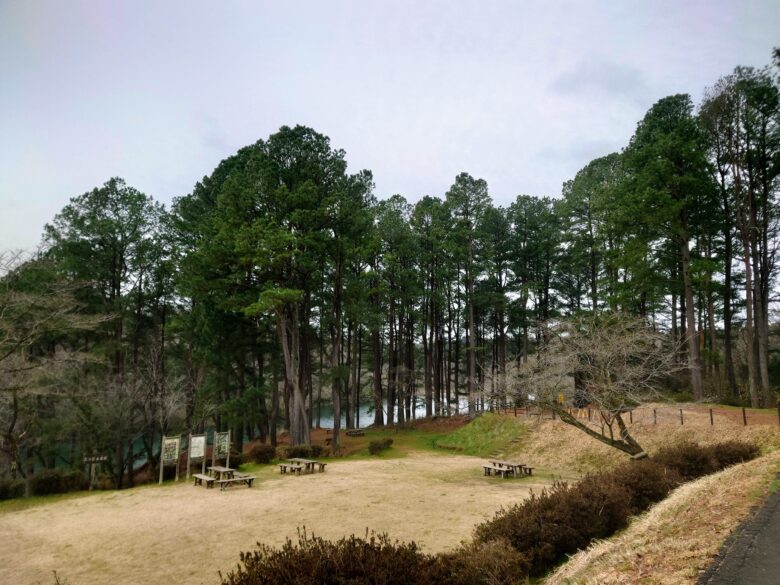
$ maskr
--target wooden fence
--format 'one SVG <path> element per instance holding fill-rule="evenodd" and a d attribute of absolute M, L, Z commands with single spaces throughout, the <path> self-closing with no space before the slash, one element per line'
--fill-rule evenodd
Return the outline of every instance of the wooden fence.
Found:
<path fill-rule="evenodd" d="M 695 418 L 701 421 L 701 417 L 708 418 L 709 423 L 712 427 L 721 424 L 737 424 L 742 426 L 757 425 L 780 425 L 780 405 L 775 413 L 771 409 L 761 410 L 742 408 L 731 408 L 698 406 L 689 407 L 642 407 L 622 412 L 624 420 L 627 424 L 672 424 L 685 425 L 686 421 Z M 531 418 L 537 417 L 555 420 L 557 416 L 555 411 L 521 407 L 506 407 L 498 411 L 518 417 Z M 599 410 L 591 407 L 584 408 L 566 408 L 568 413 L 578 419 L 596 423 L 601 419 Z"/>

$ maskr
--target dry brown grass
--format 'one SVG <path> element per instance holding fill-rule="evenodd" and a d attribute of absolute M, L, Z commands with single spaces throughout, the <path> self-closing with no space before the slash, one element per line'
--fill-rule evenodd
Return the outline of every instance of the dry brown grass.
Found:
<path fill-rule="evenodd" d="M 388 534 L 395 539 L 418 542 L 426 552 L 449 551 L 471 535 L 474 525 L 491 517 L 498 508 L 520 501 L 545 484 L 537 477 L 516 481 L 483 477 L 480 458 L 420 453 L 403 458 L 329 461 L 326 472 L 298 477 L 280 476 L 278 467 L 263 468 L 253 489 L 234 487 L 225 492 L 184 484 L 96 493 L 13 511 L 0 511 L 0 584 L 28 585 L 51 583 L 53 569 L 71 584 L 164 585 L 175 583 L 218 584 L 217 570 L 228 571 L 237 564 L 240 552 L 254 548 L 256 541 L 279 546 L 289 537 L 295 539 L 297 527 L 306 526 L 308 530 L 331 540 L 352 534 L 364 535 L 367 527 Z"/>
<path fill-rule="evenodd" d="M 643 447 L 651 453 L 663 446 L 686 440 L 693 440 L 705 445 L 730 440 L 742 440 L 757 443 L 764 453 L 780 448 L 780 425 L 751 425 L 746 427 L 730 417 L 715 415 L 714 426 L 710 425 L 709 414 L 694 407 L 679 406 L 684 409 L 684 425 L 679 425 L 679 411 L 665 406 L 658 406 L 658 424 L 653 424 L 652 406 L 634 415 L 634 423 L 629 425 L 631 432 Z M 542 420 L 534 417 L 527 420 L 529 432 L 523 435 L 523 440 L 506 453 L 507 457 L 522 459 L 524 463 L 546 469 L 565 477 L 573 473 L 582 474 L 610 467 L 627 460 L 626 454 L 586 436 L 583 432 L 560 421 Z M 518 421 L 526 421 L 519 416 Z"/>
<path fill-rule="evenodd" d="M 665 500 L 637 519 L 620 535 L 607 541 L 597 543 L 589 549 L 576 555 L 546 580 L 544 585 L 626 585 L 630 584 L 677 585 L 696 582 L 701 571 L 707 567 L 727 537 L 749 514 L 752 507 L 767 493 L 770 483 L 780 468 L 780 452 L 777 451 L 753 461 L 733 467 L 678 488 Z"/>

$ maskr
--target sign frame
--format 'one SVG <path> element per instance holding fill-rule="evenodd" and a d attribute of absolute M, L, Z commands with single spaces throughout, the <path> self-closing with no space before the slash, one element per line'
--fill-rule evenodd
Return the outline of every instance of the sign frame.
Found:
<path fill-rule="evenodd" d="M 212 466 L 216 465 L 218 460 L 224 456 L 226 460 L 225 466 L 229 468 L 231 440 L 231 430 L 223 432 L 214 431 L 214 441 L 212 453 Z M 226 449 L 221 449 L 226 443 Z"/>
<path fill-rule="evenodd" d="M 175 436 L 165 436 L 161 437 L 159 468 L 160 466 L 159 480 L 159 484 L 162 484 L 164 467 L 174 465 L 176 470 L 175 481 L 178 481 L 179 465 L 179 461 L 181 450 L 181 435 Z M 175 460 L 171 458 L 166 460 L 165 457 L 166 452 L 174 451 L 175 449 Z"/>
<path fill-rule="evenodd" d="M 188 443 L 187 476 L 187 481 L 190 478 L 191 464 L 193 460 L 197 462 L 199 460 L 201 461 L 202 465 L 201 473 L 205 475 L 207 435 L 206 434 L 194 435 L 190 433 L 189 436 Z M 200 449 L 200 455 L 193 455 L 193 446 L 196 441 L 203 446 Z"/>
<path fill-rule="evenodd" d="M 89 491 L 93 491 L 96 484 L 96 470 L 98 464 L 107 463 L 109 459 L 108 455 L 92 455 L 83 457 L 83 464 L 88 465 L 89 467 Z"/>

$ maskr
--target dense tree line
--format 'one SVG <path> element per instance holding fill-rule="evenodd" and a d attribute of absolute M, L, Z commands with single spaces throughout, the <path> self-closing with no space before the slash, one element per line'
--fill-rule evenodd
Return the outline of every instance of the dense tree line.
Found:
<path fill-rule="evenodd" d="M 225 159 L 187 195 L 176 199 L 169 210 L 117 178 L 73 200 L 46 226 L 42 251 L 23 262 L 8 262 L 0 291 L 0 449 L 22 474 L 32 460 L 41 465 L 76 464 L 86 452 L 109 452 L 117 484 L 133 480 L 133 463 L 142 455 L 154 465 L 161 433 L 231 428 L 237 441 L 260 439 L 275 445 L 281 428 L 288 430 L 293 443 L 307 443 L 327 404 L 334 413 L 333 443 L 338 445 L 342 412 L 348 428 L 358 424 L 360 399 L 373 405 L 373 424 L 405 424 L 422 406 L 427 416 L 480 411 L 514 398 L 511 371 L 545 341 L 543 324 L 573 315 L 619 312 L 640 316 L 683 343 L 678 362 L 688 367 L 683 384 L 697 400 L 709 395 L 757 406 L 773 402 L 771 322 L 776 260 L 780 155 L 779 54 L 773 69 L 739 68 L 713 85 L 697 108 L 687 94 L 665 97 L 648 110 L 625 149 L 591 161 L 564 185 L 561 198 L 519 196 L 507 208 L 493 204 L 486 181 L 461 172 L 442 196 L 425 196 L 412 204 L 400 194 L 377 200 L 371 171 L 348 172 L 346 154 L 310 127 L 286 127 Z M 27 334 L 20 324 L 32 314 L 40 325 Z"/>

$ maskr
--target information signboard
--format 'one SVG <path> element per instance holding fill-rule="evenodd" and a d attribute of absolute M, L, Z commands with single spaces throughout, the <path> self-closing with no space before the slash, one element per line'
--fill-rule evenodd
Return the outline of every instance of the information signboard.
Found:
<path fill-rule="evenodd" d="M 231 434 L 229 430 L 225 432 L 214 432 L 214 444 L 212 461 L 214 465 L 218 460 L 225 459 L 226 461 L 225 465 L 229 467 L 230 445 Z"/>
<path fill-rule="evenodd" d="M 190 459 L 200 459 L 205 457 L 206 443 L 206 435 L 193 435 L 190 439 Z"/>
<path fill-rule="evenodd" d="M 202 462 L 201 467 L 201 473 L 205 475 L 206 435 L 189 435 L 187 471 L 187 480 L 190 476 L 190 468 L 193 460 Z"/>
<path fill-rule="evenodd" d="M 163 475 L 163 470 L 165 466 L 175 466 L 176 470 L 176 480 L 178 481 L 179 458 L 181 443 L 181 436 L 171 437 L 167 437 L 163 436 L 161 443 L 160 468 L 159 483 L 162 483 Z"/>
<path fill-rule="evenodd" d="M 227 457 L 229 455 L 230 445 L 230 432 L 229 431 L 225 432 L 215 432 L 215 453 L 217 458 L 219 459 Z"/>

